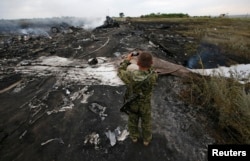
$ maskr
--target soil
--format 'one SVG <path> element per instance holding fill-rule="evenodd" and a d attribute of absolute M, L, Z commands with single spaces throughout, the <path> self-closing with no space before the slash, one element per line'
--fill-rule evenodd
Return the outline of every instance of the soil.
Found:
<path fill-rule="evenodd" d="M 122 82 L 114 75 L 116 64 L 110 65 L 127 52 L 135 49 L 150 50 L 154 56 L 181 65 L 186 65 L 189 59 L 182 46 L 186 43 L 195 43 L 198 39 L 175 34 L 175 30 L 185 29 L 184 25 L 173 23 L 138 23 L 131 24 L 127 23 L 122 24 L 118 27 L 110 27 L 99 28 L 91 31 L 76 27 L 63 28 L 63 30 L 53 29 L 42 34 L 24 34 L 3 31 L 1 35 L 0 62 L 1 66 L 0 73 L 0 110 L 1 114 L 0 123 L 0 161 L 28 161 L 32 160 L 41 161 L 50 161 L 86 160 L 90 161 L 133 160 L 149 161 L 156 160 L 164 160 L 187 161 L 191 160 L 202 161 L 207 159 L 207 145 L 219 141 L 206 131 L 214 131 L 208 128 L 207 118 L 201 113 L 199 108 L 186 104 L 179 97 L 179 93 L 184 87 L 180 78 L 172 75 L 161 75 L 153 92 L 152 105 L 153 131 L 153 139 L 148 147 L 143 146 L 141 139 L 135 145 L 128 137 L 112 146 L 109 139 L 105 134 L 108 130 L 113 131 L 119 126 L 121 130 L 126 130 L 127 116 L 119 110 L 122 104 L 125 87 Z M 105 115 L 90 110 L 90 107 L 97 104 L 101 107 Z M 92 134 L 98 134 L 96 142 L 87 142 L 86 138 Z M 97 65 L 89 65 L 88 59 L 99 57 Z M 106 69 L 98 72 L 94 70 L 81 74 L 87 69 Z M 105 78 L 100 76 L 101 71 L 110 74 Z M 103 64 L 108 63 L 102 68 L 101 58 L 105 59 Z"/>

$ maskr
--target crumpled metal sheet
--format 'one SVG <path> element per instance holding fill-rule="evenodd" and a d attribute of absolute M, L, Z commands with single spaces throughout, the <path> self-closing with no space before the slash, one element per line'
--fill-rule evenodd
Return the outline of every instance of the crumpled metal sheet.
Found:
<path fill-rule="evenodd" d="M 100 148 L 99 147 L 98 145 L 100 144 L 100 137 L 98 133 L 94 132 L 92 132 L 92 133 L 86 136 L 85 137 L 84 143 L 86 146 L 87 143 L 94 144 L 96 150 Z"/>
<path fill-rule="evenodd" d="M 189 72 L 190 73 L 192 72 L 185 67 L 181 65 L 175 64 L 165 60 L 155 57 L 153 57 L 153 62 L 152 66 L 158 74 L 162 75 L 171 74 L 177 76 L 183 77 L 188 76 Z M 138 69 L 137 62 L 138 57 L 137 56 L 133 56 L 131 61 L 131 65 L 128 66 L 128 70 L 136 70 Z"/>
<path fill-rule="evenodd" d="M 106 132 L 105 133 L 107 137 L 110 141 L 111 146 L 114 146 L 117 142 L 118 141 L 123 141 L 128 137 L 129 133 L 127 129 L 128 128 L 126 128 L 122 130 L 121 127 L 118 126 L 114 131 L 109 130 Z"/>
<path fill-rule="evenodd" d="M 89 107 L 90 110 L 94 113 L 99 115 L 102 121 L 109 115 L 105 114 L 106 108 L 107 107 L 102 106 L 97 103 L 92 103 Z"/>

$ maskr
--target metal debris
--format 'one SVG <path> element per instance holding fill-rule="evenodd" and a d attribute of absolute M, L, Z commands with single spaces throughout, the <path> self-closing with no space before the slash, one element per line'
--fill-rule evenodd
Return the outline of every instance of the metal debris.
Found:
<path fill-rule="evenodd" d="M 121 52 L 115 52 L 113 55 L 117 57 L 120 57 L 121 56 Z"/>
<path fill-rule="evenodd" d="M 47 111 L 47 115 L 50 115 L 54 113 L 65 112 L 65 111 L 73 109 L 74 105 L 75 104 L 68 99 L 70 98 L 64 97 L 63 98 L 63 105 L 58 109 L 56 108 L 50 111 Z"/>
<path fill-rule="evenodd" d="M 5 92 L 13 88 L 18 86 L 22 81 L 23 80 L 20 80 L 16 82 L 5 88 L 0 90 L 0 94 Z"/>
<path fill-rule="evenodd" d="M 106 107 L 100 105 L 96 103 L 92 103 L 89 107 L 89 108 L 93 113 L 98 114 L 101 118 L 102 122 L 105 118 L 106 117 L 109 115 L 105 114 L 106 108 Z"/>
<path fill-rule="evenodd" d="M 88 60 L 88 64 L 92 65 L 96 65 L 98 63 L 98 59 L 96 58 L 92 58 Z"/>
<path fill-rule="evenodd" d="M 110 141 L 111 146 L 114 146 L 115 145 L 117 141 L 124 141 L 126 139 L 129 134 L 128 130 L 126 129 L 128 128 L 126 128 L 122 130 L 121 131 L 121 127 L 118 126 L 113 132 L 110 130 L 109 130 L 106 132 L 105 133 L 107 137 Z"/>
<path fill-rule="evenodd" d="M 75 101 L 74 100 L 82 98 L 81 103 L 87 103 L 87 99 L 94 94 L 94 90 L 93 90 L 89 92 L 88 91 L 88 86 L 85 86 L 84 88 L 78 91 L 73 93 L 72 96 L 70 96 L 71 101 Z"/>
<path fill-rule="evenodd" d="M 109 129 L 108 132 L 105 132 L 106 136 L 109 138 L 111 146 L 114 146 L 116 143 L 116 137 L 115 132 L 111 132 Z"/>
<path fill-rule="evenodd" d="M 66 94 L 69 95 L 71 93 L 67 88 L 66 90 Z"/>
<path fill-rule="evenodd" d="M 53 138 L 55 139 L 50 139 L 42 143 L 41 142 L 41 146 L 43 146 L 53 141 L 57 141 L 61 144 L 64 144 L 64 140 L 63 142 L 62 138 Z"/>
<path fill-rule="evenodd" d="M 104 24 L 98 27 L 95 28 L 97 29 L 106 28 L 110 28 L 119 27 L 120 26 L 118 22 L 110 17 L 108 16 L 106 16 L 106 21 L 105 19 Z"/>
<path fill-rule="evenodd" d="M 123 141 L 128 137 L 129 133 L 130 132 L 126 129 L 122 130 L 122 131 L 117 137 L 117 141 Z"/>
<path fill-rule="evenodd" d="M 55 109 L 51 111 L 47 111 L 47 115 L 50 115 L 54 113 L 64 112 L 68 110 L 70 110 L 75 106 L 73 105 L 75 104 L 71 103 L 68 105 L 64 106 L 57 110 L 55 110 Z"/>
<path fill-rule="evenodd" d="M 19 135 L 19 139 L 21 139 L 26 135 L 27 131 L 26 129 L 21 135 L 20 137 Z"/>
<path fill-rule="evenodd" d="M 85 135 L 84 145 L 88 144 L 86 143 L 94 144 L 96 150 L 100 148 L 98 146 L 100 143 L 100 138 L 98 133 L 94 132 L 92 132 L 92 133 L 86 136 Z"/>

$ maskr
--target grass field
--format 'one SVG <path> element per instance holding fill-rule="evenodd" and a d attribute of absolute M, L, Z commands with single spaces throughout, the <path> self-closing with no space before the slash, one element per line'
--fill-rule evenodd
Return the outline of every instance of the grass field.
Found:
<path fill-rule="evenodd" d="M 200 19 L 199 18 L 195 19 L 189 20 L 184 20 L 190 23 L 190 21 L 194 24 L 191 24 L 187 25 L 189 29 L 184 31 L 180 31 L 180 34 L 187 36 L 195 37 L 201 41 L 207 42 L 210 43 L 215 44 L 221 47 L 225 50 L 230 54 L 236 54 L 244 59 L 250 59 L 250 51 L 249 53 L 250 45 L 250 19 L 243 19 L 221 18 L 214 18 Z"/>
<path fill-rule="evenodd" d="M 187 98 L 190 103 L 202 106 L 205 111 L 209 113 L 215 125 L 221 132 L 225 133 L 227 138 L 225 142 L 236 143 L 250 143 L 250 93 L 249 84 L 240 84 L 232 78 L 230 80 L 223 77 L 201 77 L 199 78 L 191 78 L 192 81 L 189 85 Z M 200 41 L 217 45 L 223 49 L 227 53 L 232 56 L 239 57 L 249 63 L 250 63 L 250 19 L 240 19 L 218 18 L 212 18 L 202 19 L 199 18 L 195 19 L 185 19 L 183 23 L 188 23 L 188 30 L 182 30 L 178 32 L 183 35 L 197 38 Z M 197 48 L 194 46 L 187 44 L 186 48 L 192 52 Z M 237 73 L 233 74 L 237 76 Z"/>
<path fill-rule="evenodd" d="M 183 36 L 196 38 L 198 43 L 201 42 L 205 42 L 215 44 L 226 50 L 227 53 L 231 54 L 235 54 L 240 57 L 244 59 L 250 60 L 250 18 L 130 18 L 129 21 L 134 22 L 148 22 L 177 23 L 183 27 L 175 31 Z M 193 51 L 197 49 L 197 44 L 196 43 L 192 44 L 188 44 L 185 46 L 187 55 L 193 54 Z M 121 19 L 117 18 L 118 21 L 121 21 Z"/>

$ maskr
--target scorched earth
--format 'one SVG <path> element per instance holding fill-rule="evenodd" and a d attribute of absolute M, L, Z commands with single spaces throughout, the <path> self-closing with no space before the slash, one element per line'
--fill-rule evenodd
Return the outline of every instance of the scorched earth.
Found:
<path fill-rule="evenodd" d="M 171 27 L 171 23 L 163 24 L 161 22 L 152 24 L 122 24 L 114 26 L 103 26 L 90 31 L 64 23 L 59 27 L 47 26 L 39 28 L 39 34 L 33 31 L 38 31 L 37 26 L 31 25 L 23 26 L 22 30 L 2 30 L 1 35 L 0 62 L 1 66 L 0 105 L 1 116 L 0 121 L 0 161 L 28 161 L 32 160 L 41 161 L 73 161 L 84 160 L 88 161 L 139 160 L 143 161 L 164 160 L 186 161 L 191 160 L 201 161 L 206 160 L 207 150 L 207 145 L 216 142 L 206 131 L 206 118 L 199 113 L 199 109 L 186 104 L 178 98 L 178 94 L 182 87 L 181 77 L 167 73 L 160 76 L 154 91 L 152 99 L 153 135 L 153 140 L 149 147 L 145 147 L 140 143 L 134 144 L 127 138 L 129 134 L 126 127 L 127 119 L 126 114 L 120 112 L 125 88 L 122 81 L 117 76 L 116 69 L 123 56 L 132 50 L 139 49 L 151 51 L 156 58 L 170 61 L 182 66 L 187 58 L 183 53 L 183 49 L 175 42 L 192 43 L 195 39 L 173 34 L 178 24 L 174 24 L 175 27 Z M 163 35 L 173 35 L 164 37 L 168 44 L 163 48 L 154 44 Z M 154 43 L 148 39 L 148 33 L 155 29 Z M 174 58 L 167 50 L 169 45 L 169 51 L 177 53 Z M 28 28 L 25 34 L 17 31 L 23 31 Z M 165 25 L 170 28 L 158 28 Z"/>

